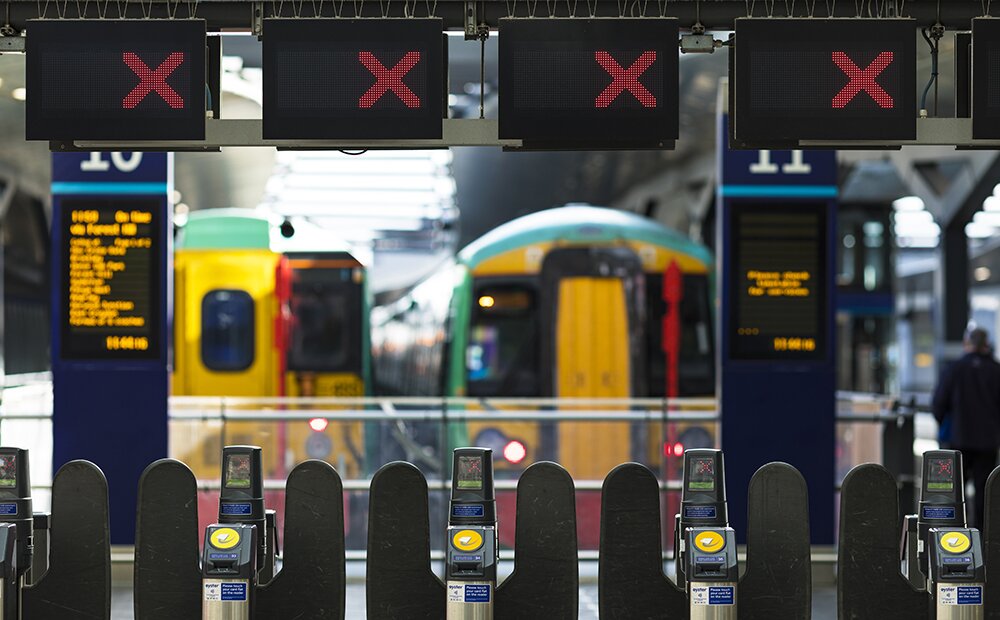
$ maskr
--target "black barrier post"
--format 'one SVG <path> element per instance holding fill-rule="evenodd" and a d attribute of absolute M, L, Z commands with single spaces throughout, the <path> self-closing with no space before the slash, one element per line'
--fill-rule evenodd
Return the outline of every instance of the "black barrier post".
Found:
<path fill-rule="evenodd" d="M 343 620 L 345 616 L 345 593 L 346 585 L 343 498 L 343 489 L 340 477 L 332 466 L 323 461 L 311 460 L 297 465 L 290 474 L 286 486 L 283 566 L 276 577 L 258 591 L 255 612 L 258 618 L 274 619 L 283 618 L 308 618 L 312 620 Z"/>
<path fill-rule="evenodd" d="M 996 468 L 989 476 L 986 487 L 983 539 L 985 567 L 986 575 L 984 598 L 985 619 L 1000 620 L 1000 468 Z"/>
<path fill-rule="evenodd" d="M 844 479 L 841 491 L 840 538 L 838 554 L 838 617 L 842 620 L 858 620 L 874 618 L 929 618 L 930 596 L 913 588 L 900 572 L 900 546 L 901 533 L 896 480 L 882 465 L 864 464 L 853 468 Z"/>
<path fill-rule="evenodd" d="M 58 470 L 53 482 L 49 570 L 39 582 L 23 591 L 22 617 L 34 620 L 110 620 L 111 596 L 111 578 L 108 486 L 104 475 L 95 464 L 78 460 L 67 463 Z"/>
<path fill-rule="evenodd" d="M 566 470 L 555 463 L 541 462 L 531 466 L 521 475 L 517 487 L 517 510 L 515 540 L 515 569 L 496 591 L 495 620 L 522 620 L 526 618 L 564 619 L 569 620 L 576 619 L 578 612 L 579 580 L 574 482 Z"/>
<path fill-rule="evenodd" d="M 442 620 L 446 614 L 446 592 L 444 584 L 430 569 L 430 526 L 427 482 L 422 473 L 413 465 L 403 462 L 394 462 L 383 466 L 372 479 L 370 489 L 366 591 L 368 620 Z"/>
<path fill-rule="evenodd" d="M 738 607 L 740 620 L 806 620 L 811 617 L 811 559 L 807 485 L 802 475 L 793 467 L 784 463 L 770 463 L 760 468 L 751 479 L 748 494 L 748 517 L 746 570 L 740 582 Z"/>
<path fill-rule="evenodd" d="M 194 474 L 184 463 L 170 459 L 162 459 L 151 464 L 143 473 L 139 482 L 134 574 L 134 605 L 135 617 L 145 620 L 175 620 L 179 618 L 199 618 L 202 612 L 201 571 L 199 565 L 199 546 L 197 484 Z"/>
<path fill-rule="evenodd" d="M 599 574 L 599 609 L 601 620 L 634 620 L 638 618 L 686 618 L 688 614 L 688 603 L 684 592 L 676 587 L 666 576 L 663 571 L 659 484 L 651 471 L 643 465 L 630 463 L 618 466 L 606 477 L 602 490 L 602 506 Z"/>

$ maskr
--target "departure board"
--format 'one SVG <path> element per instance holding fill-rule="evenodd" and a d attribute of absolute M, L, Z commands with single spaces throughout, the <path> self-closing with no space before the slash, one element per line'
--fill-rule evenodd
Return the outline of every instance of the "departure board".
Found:
<path fill-rule="evenodd" d="M 826 334 L 827 277 L 825 273 L 827 246 L 826 203 L 766 204 L 736 204 L 730 209 L 732 242 L 730 273 L 731 299 L 730 358 L 741 360 L 764 360 L 785 359 L 816 360 L 825 358 Z"/>
<path fill-rule="evenodd" d="M 67 198 L 61 200 L 60 233 L 62 237 L 62 312 L 61 351 L 63 359 L 154 359 L 160 356 L 161 338 L 158 321 L 160 298 L 159 237 L 161 200 L 137 197 L 117 199 Z"/>
<path fill-rule="evenodd" d="M 1000 139 L 1000 19 L 992 18 L 979 18 L 972 21 L 973 68 L 972 81 L 972 135 L 974 139 Z"/>

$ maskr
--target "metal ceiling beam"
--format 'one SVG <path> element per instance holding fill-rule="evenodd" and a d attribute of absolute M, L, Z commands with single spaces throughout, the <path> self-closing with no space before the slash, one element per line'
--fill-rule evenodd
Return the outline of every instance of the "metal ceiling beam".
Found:
<path fill-rule="evenodd" d="M 482 0 L 476 3 L 457 0 L 388 0 L 384 2 L 254 2 L 243 0 L 152 0 L 148 2 L 121 3 L 102 0 L 80 3 L 57 2 L 43 3 L 33 0 L 8 0 L 1 20 L 19 33 L 24 30 L 27 20 L 40 17 L 53 18 L 156 18 L 196 16 L 207 20 L 211 30 L 252 30 L 255 20 L 271 17 L 313 17 L 318 13 L 325 17 L 334 17 L 336 10 L 341 17 L 405 17 L 407 11 L 417 17 L 426 17 L 430 11 L 444 20 L 448 30 L 465 30 L 468 5 L 475 5 L 479 21 L 493 28 L 513 10 L 516 17 L 528 17 L 533 8 L 535 17 L 549 17 L 551 4 L 553 16 L 566 17 L 575 6 L 577 17 L 595 16 L 600 17 L 677 17 L 686 29 L 699 21 L 710 30 L 731 30 L 735 19 L 749 16 L 746 0 L 644 0 L 623 3 L 619 0 L 592 0 L 588 2 L 511 2 L 507 0 Z M 951 30 L 968 30 L 972 18 L 982 15 L 983 5 L 980 0 L 884 0 L 880 2 L 864 2 L 863 17 L 877 16 L 876 7 L 903 6 L 904 16 L 916 18 L 920 25 L 930 25 L 938 21 Z M 754 17 L 767 17 L 769 6 L 773 17 L 806 17 L 810 2 L 762 2 L 751 3 Z M 832 16 L 827 10 L 826 2 L 816 2 L 814 17 L 858 17 L 858 3 L 845 0 L 833 3 Z"/>

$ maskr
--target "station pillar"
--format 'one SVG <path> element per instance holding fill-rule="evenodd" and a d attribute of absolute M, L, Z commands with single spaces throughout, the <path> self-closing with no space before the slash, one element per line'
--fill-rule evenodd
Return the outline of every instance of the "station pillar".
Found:
<path fill-rule="evenodd" d="M 729 150 L 728 116 L 720 113 L 718 150 L 717 232 L 720 339 L 720 404 L 722 424 L 722 448 L 726 451 L 730 489 L 747 489 L 754 471 L 770 461 L 785 461 L 801 471 L 809 487 L 809 513 L 813 545 L 834 543 L 835 425 L 834 239 L 837 187 L 835 151 Z M 729 498 L 731 522 L 738 534 L 746 531 L 747 506 L 745 491 L 733 491 Z"/>
<path fill-rule="evenodd" d="M 52 157 L 51 314 L 53 392 L 53 456 L 55 468 L 76 458 L 95 462 L 108 478 L 112 545 L 133 543 L 136 518 L 136 490 L 140 476 L 148 464 L 167 455 L 167 425 L 169 322 L 171 302 L 171 238 L 172 153 L 53 153 Z"/>

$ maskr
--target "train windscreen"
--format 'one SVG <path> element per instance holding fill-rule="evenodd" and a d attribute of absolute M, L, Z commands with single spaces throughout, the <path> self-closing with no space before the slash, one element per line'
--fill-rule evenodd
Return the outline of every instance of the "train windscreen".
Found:
<path fill-rule="evenodd" d="M 536 293 L 533 287 L 525 285 L 477 286 L 472 302 L 473 306 L 466 357 L 468 395 L 474 397 L 499 396 L 522 397 L 538 396 L 539 342 Z"/>
<path fill-rule="evenodd" d="M 289 331 L 287 358 L 287 366 L 290 371 L 357 371 L 360 367 L 360 347 L 362 286 L 357 268 L 295 268 L 292 272 Z"/>

